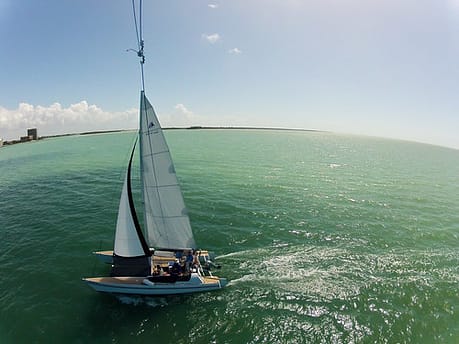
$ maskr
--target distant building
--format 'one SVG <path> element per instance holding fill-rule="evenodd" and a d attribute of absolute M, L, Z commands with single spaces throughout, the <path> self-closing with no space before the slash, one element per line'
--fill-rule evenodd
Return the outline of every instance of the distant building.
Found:
<path fill-rule="evenodd" d="M 27 142 L 35 140 L 38 140 L 37 128 L 30 128 L 32 129 L 27 129 L 27 136 L 23 136 L 18 139 L 10 141 L 2 141 L 4 140 L 0 139 L 0 147 L 2 147 L 4 145 L 10 145 L 20 143 Z"/>
<path fill-rule="evenodd" d="M 30 128 L 32 129 L 27 129 L 27 135 L 28 137 L 32 137 L 31 140 L 37 140 L 38 138 L 37 132 L 37 128 Z M 22 141 L 22 138 L 21 139 Z"/>
<path fill-rule="evenodd" d="M 32 141 L 32 137 L 31 135 L 29 136 L 24 136 L 20 137 L 20 142 L 25 142 Z"/>

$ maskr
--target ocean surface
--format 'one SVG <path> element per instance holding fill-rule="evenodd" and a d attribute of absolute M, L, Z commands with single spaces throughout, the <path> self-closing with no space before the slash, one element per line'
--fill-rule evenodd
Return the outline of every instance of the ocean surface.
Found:
<path fill-rule="evenodd" d="M 217 274 L 230 280 L 228 287 L 220 291 L 186 296 L 154 298 L 118 297 L 96 293 L 81 281 L 82 277 L 108 275 L 109 267 L 97 261 L 90 252 L 101 249 L 112 249 L 119 197 L 130 150 L 135 136 L 134 132 L 62 137 L 0 148 L 0 343 L 459 343 L 459 151 L 417 143 L 315 132 L 244 130 L 170 130 L 166 132 L 198 245 L 215 252 L 222 267 Z"/>

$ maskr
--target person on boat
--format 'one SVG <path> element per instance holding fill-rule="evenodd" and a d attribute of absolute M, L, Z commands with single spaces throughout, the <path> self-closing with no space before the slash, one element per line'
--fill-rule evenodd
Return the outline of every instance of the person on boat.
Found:
<path fill-rule="evenodd" d="M 172 266 L 171 271 L 171 275 L 178 275 L 180 274 L 182 269 L 181 270 L 181 266 L 178 259 L 177 258 Z"/>
<path fill-rule="evenodd" d="M 194 251 L 193 256 L 193 260 L 192 264 L 193 268 L 199 269 L 198 268 L 200 264 L 199 259 L 199 251 Z"/>
<path fill-rule="evenodd" d="M 164 273 L 160 265 L 159 264 L 155 266 L 153 270 L 153 276 L 162 276 Z"/>
<path fill-rule="evenodd" d="M 159 276 L 169 276 L 169 273 L 162 268 L 160 268 L 160 272 Z"/>
<path fill-rule="evenodd" d="M 185 264 L 186 270 L 186 272 L 189 272 L 194 259 L 193 252 L 194 251 L 190 250 L 187 255 L 186 258 Z"/>
<path fill-rule="evenodd" d="M 157 265 L 153 267 L 152 274 L 154 276 L 158 276 L 160 273 L 160 269 L 158 269 L 159 265 Z"/>

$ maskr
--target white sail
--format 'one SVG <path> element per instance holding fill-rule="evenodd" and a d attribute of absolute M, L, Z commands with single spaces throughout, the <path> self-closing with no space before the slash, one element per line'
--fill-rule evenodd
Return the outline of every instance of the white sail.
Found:
<path fill-rule="evenodd" d="M 129 203 L 128 192 L 128 177 L 129 173 L 126 173 L 126 175 L 122 191 L 120 201 L 116 228 L 114 252 L 117 256 L 126 257 L 137 257 L 145 254 L 138 236 Z"/>
<path fill-rule="evenodd" d="M 157 248 L 194 248 L 195 244 L 189 219 L 168 147 L 158 119 L 152 106 L 142 90 L 140 104 L 140 134 L 141 174 L 143 193 L 145 227 L 147 235 L 147 240 L 150 246 Z"/>

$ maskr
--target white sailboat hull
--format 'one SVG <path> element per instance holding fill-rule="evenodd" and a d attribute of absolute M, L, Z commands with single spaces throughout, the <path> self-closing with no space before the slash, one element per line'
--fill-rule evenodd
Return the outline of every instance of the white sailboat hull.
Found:
<path fill-rule="evenodd" d="M 143 277 L 106 277 L 84 278 L 83 280 L 96 291 L 105 293 L 131 295 L 159 296 L 185 294 L 218 290 L 226 286 L 227 280 L 223 278 L 213 277 L 201 277 L 197 273 L 193 273 L 189 281 L 178 281 L 174 283 L 154 283 Z"/>

